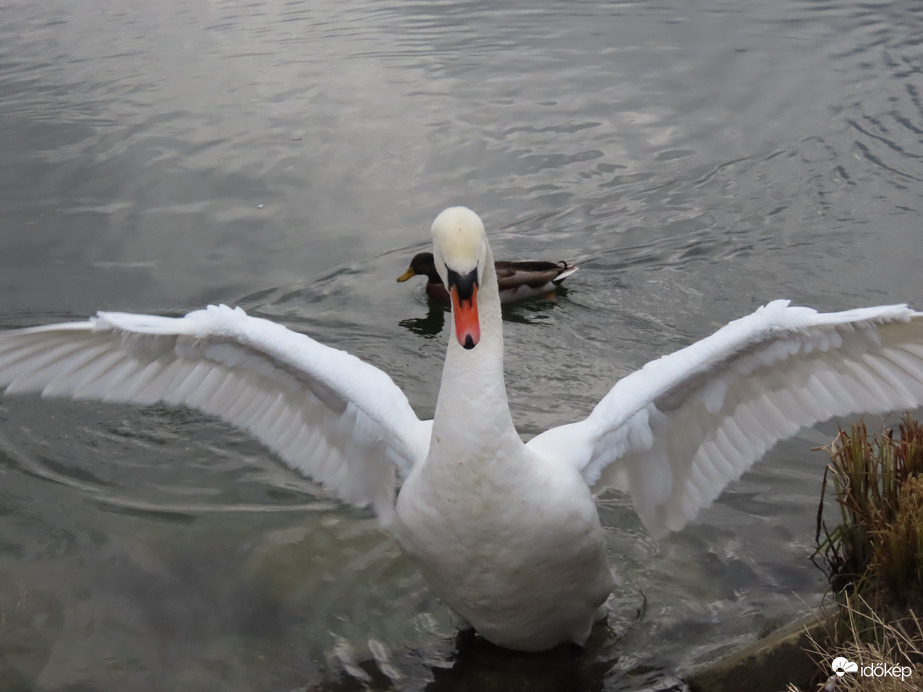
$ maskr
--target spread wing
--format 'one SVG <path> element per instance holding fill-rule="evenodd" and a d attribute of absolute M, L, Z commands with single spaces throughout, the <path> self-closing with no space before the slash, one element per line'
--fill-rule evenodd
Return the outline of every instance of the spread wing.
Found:
<path fill-rule="evenodd" d="M 729 482 L 737 479 L 776 442 L 822 420 L 858 412 L 878 413 L 923 405 L 923 315 L 902 305 L 867 308 L 824 314 L 802 307 L 789 307 L 788 301 L 774 301 L 751 315 L 732 322 L 708 338 L 652 362 L 617 383 L 584 421 L 552 429 L 530 441 L 529 447 L 540 454 L 574 463 L 594 490 L 615 487 L 629 491 L 645 526 L 655 536 L 682 528 L 715 499 Z"/>
<path fill-rule="evenodd" d="M 9 393 L 38 392 L 42 395 L 143 404 L 159 402 L 194 407 L 250 432 L 295 469 L 313 478 L 342 500 L 359 506 L 371 503 L 384 524 L 391 520 L 396 470 L 403 476 L 426 457 L 432 421 L 419 421 L 403 393 L 384 372 L 343 351 L 333 349 L 275 323 L 223 306 L 211 306 L 179 318 L 102 312 L 86 321 L 0 332 L 0 388 Z"/>

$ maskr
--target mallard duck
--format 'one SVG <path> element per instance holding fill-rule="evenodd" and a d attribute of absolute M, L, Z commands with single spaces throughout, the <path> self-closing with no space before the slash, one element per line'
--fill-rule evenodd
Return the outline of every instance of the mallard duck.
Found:
<path fill-rule="evenodd" d="M 499 289 L 500 301 L 504 303 L 549 294 L 566 278 L 577 271 L 579 267 L 564 261 L 555 262 L 545 261 L 501 261 L 494 262 Z M 396 281 L 404 282 L 415 276 L 427 276 L 426 293 L 431 299 L 446 306 L 450 303 L 449 294 L 436 268 L 433 253 L 421 252 L 413 256 L 409 268 Z"/>
<path fill-rule="evenodd" d="M 880 412 L 923 404 L 923 314 L 900 304 L 824 314 L 777 299 L 693 345 L 656 360 L 617 382 L 585 419 L 546 431 L 524 443 L 513 426 L 504 380 L 502 323 L 497 272 L 483 226 L 476 213 L 458 206 L 441 212 L 432 225 L 435 267 L 450 296 L 452 317 L 442 379 L 433 420 L 419 420 L 403 393 L 383 371 L 351 355 L 238 309 L 214 305 L 177 319 L 106 311 L 89 320 L 0 332 L 0 387 L 8 392 L 150 404 L 158 402 L 196 407 L 250 432 L 290 464 L 348 503 L 370 506 L 417 566 L 436 595 L 487 639 L 503 647 L 538 652 L 564 642 L 584 643 L 595 620 L 603 616 L 613 582 L 593 494 L 611 486 L 628 491 L 645 527 L 656 537 L 683 527 L 778 441 L 819 420 L 861 411 Z"/>

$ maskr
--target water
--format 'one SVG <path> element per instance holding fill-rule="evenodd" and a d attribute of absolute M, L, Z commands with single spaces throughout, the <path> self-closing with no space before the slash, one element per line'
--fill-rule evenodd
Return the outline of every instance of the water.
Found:
<path fill-rule="evenodd" d="M 827 309 L 893 302 L 923 303 L 921 231 L 923 7 L 915 2 L 665 0 L 661 2 L 307 2 L 90 2 L 0 0 L 0 328 L 84 317 L 101 308 L 177 315 L 210 302 L 236 304 L 352 352 L 391 373 L 421 416 L 432 416 L 444 346 L 443 315 L 426 306 L 421 288 L 394 283 L 414 252 L 426 247 L 431 218 L 447 205 L 465 203 L 483 215 L 497 258 L 575 259 L 584 267 L 553 302 L 525 303 L 506 312 L 508 386 L 515 420 L 525 436 L 584 415 L 617 378 L 777 296 Z M 311 495 L 313 488 L 245 436 L 189 411 L 4 398 L 0 402 L 0 684 L 3 690 L 142 690 L 463 689 L 614 690 L 668 687 L 672 676 L 754 638 L 820 599 L 824 578 L 809 562 L 823 456 L 808 449 L 831 439 L 829 424 L 780 445 L 686 530 L 657 543 L 647 537 L 625 499 L 611 494 L 600 503 L 612 560 L 623 580 L 606 627 L 597 628 L 587 650 L 536 658 L 503 652 L 456 635 L 452 618 L 368 515 Z"/>

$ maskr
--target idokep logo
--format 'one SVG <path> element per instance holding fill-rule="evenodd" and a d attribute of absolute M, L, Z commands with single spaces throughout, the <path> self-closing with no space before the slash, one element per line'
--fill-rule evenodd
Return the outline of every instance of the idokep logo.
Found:
<path fill-rule="evenodd" d="M 859 666 L 854 662 L 848 660 L 844 657 L 836 657 L 831 664 L 834 673 L 839 677 L 841 677 L 846 673 L 854 673 L 858 671 Z"/>
<path fill-rule="evenodd" d="M 878 663 L 859 666 L 858 664 L 843 657 L 838 657 L 833 660 L 831 666 L 833 671 L 838 677 L 842 677 L 847 673 L 858 673 L 865 677 L 872 677 L 879 678 L 888 676 L 898 678 L 903 682 L 907 678 L 912 674 L 912 668 L 908 666 L 893 665 L 885 663 Z"/>

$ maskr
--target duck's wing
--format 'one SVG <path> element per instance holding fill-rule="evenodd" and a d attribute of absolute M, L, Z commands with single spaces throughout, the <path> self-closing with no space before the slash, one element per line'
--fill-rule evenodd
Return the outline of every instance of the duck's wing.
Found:
<path fill-rule="evenodd" d="M 627 490 L 647 529 L 656 536 L 681 528 L 714 500 L 728 483 L 737 479 L 776 442 L 822 420 L 859 412 L 878 413 L 923 405 L 923 314 L 902 305 L 867 308 L 824 314 L 802 307 L 789 307 L 788 301 L 774 301 L 751 315 L 732 322 L 708 338 L 652 362 L 618 382 L 584 421 L 552 429 L 530 441 L 529 447 L 544 456 L 574 463 L 596 492 L 610 486 Z"/>
<path fill-rule="evenodd" d="M 43 395 L 142 404 L 159 402 L 195 407 L 250 432 L 295 469 L 311 477 L 344 501 L 361 506 L 371 503 L 385 525 L 391 520 L 396 470 L 404 477 L 427 453 L 432 421 L 419 421 L 403 393 L 384 372 L 343 351 L 333 349 L 275 323 L 223 306 L 211 306 L 179 318 L 106 312 L 84 321 L 0 332 L 0 388 L 8 393 L 39 392 Z"/>
<path fill-rule="evenodd" d="M 499 290 L 512 290 L 524 286 L 532 288 L 541 288 L 551 284 L 557 285 L 567 277 L 577 271 L 578 267 L 563 261 L 559 262 L 539 261 L 496 261 L 495 265 Z"/>

